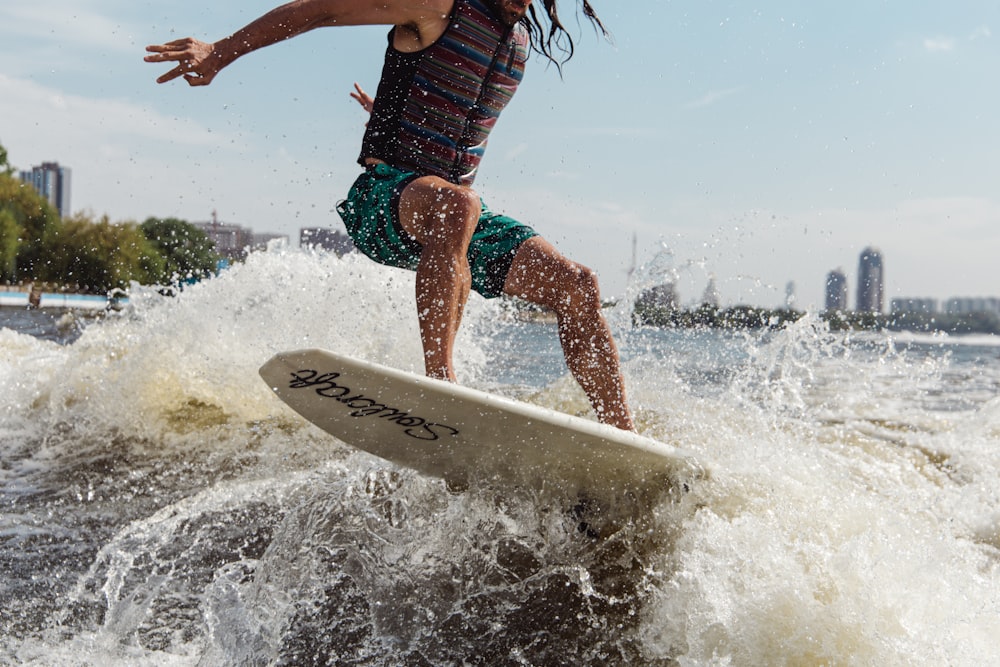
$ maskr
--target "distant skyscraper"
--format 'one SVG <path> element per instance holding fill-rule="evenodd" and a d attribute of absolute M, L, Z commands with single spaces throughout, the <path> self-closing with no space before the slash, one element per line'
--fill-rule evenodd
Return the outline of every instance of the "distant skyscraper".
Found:
<path fill-rule="evenodd" d="M 846 277 L 842 270 L 838 269 L 830 272 L 827 275 L 825 295 L 825 306 L 827 311 L 846 311 L 848 290 Z"/>
<path fill-rule="evenodd" d="M 785 294 L 785 302 L 784 307 L 788 310 L 794 310 L 796 299 L 796 287 L 794 281 L 790 281 L 786 283 Z"/>
<path fill-rule="evenodd" d="M 884 270 L 883 259 L 880 251 L 869 246 L 860 254 L 858 278 L 856 311 L 863 312 L 881 313 L 883 309 L 884 279 Z"/>
<path fill-rule="evenodd" d="M 21 171 L 19 175 L 21 181 L 31 184 L 37 192 L 47 199 L 57 210 L 62 217 L 70 214 L 71 169 L 67 167 L 62 167 L 56 162 L 44 162 L 39 166 L 34 166 L 31 171 Z"/>

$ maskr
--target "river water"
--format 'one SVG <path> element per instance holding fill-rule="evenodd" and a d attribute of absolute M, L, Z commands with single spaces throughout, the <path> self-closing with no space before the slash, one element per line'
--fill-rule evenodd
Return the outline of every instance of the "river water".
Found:
<path fill-rule="evenodd" d="M 244 264 L 171 298 L 135 290 L 126 309 L 89 321 L 21 311 L 0 311 L 0 620 L 0 665 L 1000 665 L 1000 342 L 996 339 L 834 334 L 810 316 L 783 331 L 764 333 L 632 329 L 625 311 L 610 313 L 622 352 L 630 397 L 641 432 L 692 452 L 712 473 L 683 493 L 668 493 L 644 512 L 601 523 L 602 509 L 592 510 L 587 530 L 569 501 L 531 489 L 474 487 L 463 491 L 352 450 L 305 423 L 278 402 L 257 375 L 257 367 L 279 349 L 325 347 L 407 370 L 419 370 L 421 356 L 412 304 L 413 275 L 377 267 L 365 259 L 286 251 L 253 254 Z M 460 337 L 458 363 L 462 383 L 573 413 L 589 415 L 582 393 L 566 375 L 552 325 L 515 323 L 501 305 L 473 297 Z"/>

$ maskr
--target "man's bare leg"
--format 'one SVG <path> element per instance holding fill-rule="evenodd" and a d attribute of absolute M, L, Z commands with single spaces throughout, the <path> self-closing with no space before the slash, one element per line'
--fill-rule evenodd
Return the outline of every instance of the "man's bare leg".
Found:
<path fill-rule="evenodd" d="M 626 400 L 624 382 L 620 369 L 619 356 L 609 327 L 601 312 L 600 296 L 596 276 L 591 270 L 564 257 L 549 243 L 540 237 L 533 237 L 521 245 L 516 254 L 504 287 L 504 292 L 553 309 L 557 315 L 560 339 L 568 367 L 587 395 L 600 421 L 633 432 L 635 428 Z"/>
<path fill-rule="evenodd" d="M 468 248 L 481 211 L 481 204 L 477 195 L 469 188 L 455 185 L 437 177 L 429 176 L 416 179 L 403 190 L 399 204 L 400 221 L 403 227 L 422 244 L 423 248 L 416 273 L 416 302 L 427 376 L 456 381 L 453 365 L 454 344 L 471 287 L 471 275 L 467 257 Z"/>

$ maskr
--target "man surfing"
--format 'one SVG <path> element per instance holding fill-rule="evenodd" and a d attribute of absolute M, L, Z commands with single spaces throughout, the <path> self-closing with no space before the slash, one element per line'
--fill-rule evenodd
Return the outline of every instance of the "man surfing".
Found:
<path fill-rule="evenodd" d="M 148 46 L 145 61 L 177 63 L 156 81 L 161 84 L 181 77 L 191 86 L 208 86 L 221 70 L 243 55 L 323 26 L 390 25 L 385 60 L 358 162 L 364 169 L 338 210 L 356 246 L 375 261 L 416 271 L 416 301 L 426 374 L 456 382 L 452 358 L 455 340 L 471 288 L 489 299 L 508 294 L 554 310 L 566 363 L 585 392 L 600 421 L 627 430 L 634 430 L 615 344 L 602 312 L 597 277 L 591 270 L 566 258 L 529 226 L 489 210 L 472 187 L 492 127 L 520 84 L 529 52 L 535 50 L 560 65 L 551 52 L 554 46 L 571 58 L 573 44 L 558 18 L 555 0 L 543 1 L 547 32 L 530 0 L 296 0 L 276 8 L 229 36 L 212 44 L 189 38 Z M 584 14 L 603 30 L 588 0 L 582 0 Z"/>

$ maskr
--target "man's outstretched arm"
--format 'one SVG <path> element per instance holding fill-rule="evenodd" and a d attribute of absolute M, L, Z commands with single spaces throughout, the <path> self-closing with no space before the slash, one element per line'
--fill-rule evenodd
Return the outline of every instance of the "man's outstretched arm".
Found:
<path fill-rule="evenodd" d="M 202 42 L 193 38 L 185 38 L 158 45 L 147 46 L 146 62 L 177 62 L 175 67 L 157 79 L 157 83 L 164 83 L 182 76 L 192 86 L 208 85 L 221 70 L 243 55 L 320 27 L 362 25 L 406 25 L 419 33 L 427 31 L 434 32 L 434 27 L 447 18 L 453 0 L 295 0 L 270 11 L 228 37 L 213 43 Z"/>

